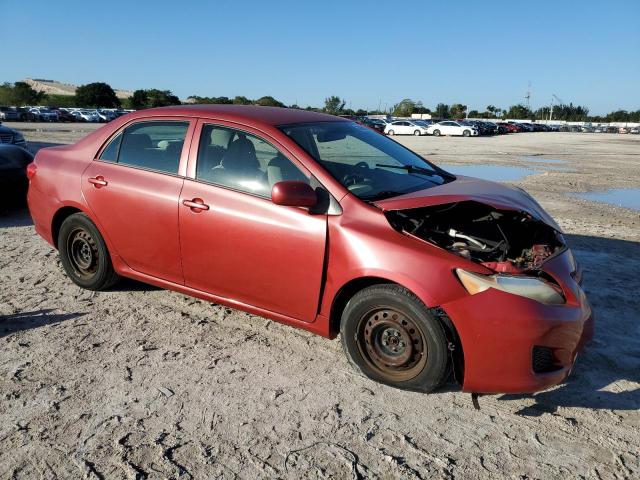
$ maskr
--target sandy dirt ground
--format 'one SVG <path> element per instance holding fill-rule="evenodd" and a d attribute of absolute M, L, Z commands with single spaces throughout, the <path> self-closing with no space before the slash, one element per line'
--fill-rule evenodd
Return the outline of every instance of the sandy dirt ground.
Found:
<path fill-rule="evenodd" d="M 453 384 L 430 396 L 395 390 L 364 379 L 350 368 L 338 343 L 255 316 L 127 280 L 104 294 L 81 290 L 65 277 L 56 252 L 35 234 L 27 211 L 15 210 L 0 216 L 0 478 L 408 478 L 640 478 L 640 278 L 640 212 L 569 197 L 566 193 L 640 186 L 640 136 L 554 133 L 529 133 L 489 138 L 404 137 L 398 140 L 438 163 L 532 166 L 537 170 L 517 183 L 535 196 L 560 223 L 585 270 L 586 288 L 598 318 L 596 340 L 582 353 L 567 384 L 533 395 L 497 395 L 480 397 L 481 411 L 474 410 L 469 395 L 457 392 Z M 19 125 L 35 150 L 44 144 L 73 142 L 94 125 Z M 561 169 L 547 159 L 565 160 Z"/>

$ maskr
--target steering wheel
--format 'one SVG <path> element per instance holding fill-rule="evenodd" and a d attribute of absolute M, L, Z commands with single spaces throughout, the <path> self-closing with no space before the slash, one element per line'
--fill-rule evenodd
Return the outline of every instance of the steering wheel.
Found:
<path fill-rule="evenodd" d="M 344 175 L 342 179 L 343 185 L 349 187 L 357 184 L 366 182 L 367 178 L 364 174 L 350 172 Z M 370 170 L 368 163 L 364 161 L 361 161 L 354 165 L 353 169 Z"/>

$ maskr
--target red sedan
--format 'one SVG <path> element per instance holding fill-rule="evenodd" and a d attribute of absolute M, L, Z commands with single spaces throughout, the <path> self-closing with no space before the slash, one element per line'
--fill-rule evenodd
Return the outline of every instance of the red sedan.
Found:
<path fill-rule="evenodd" d="M 517 125 L 510 123 L 504 122 L 498 123 L 498 125 L 507 129 L 509 134 L 510 133 L 517 133 L 521 131 L 521 130 Z"/>
<path fill-rule="evenodd" d="M 320 113 L 267 107 L 225 106 L 186 106 L 151 109 L 120 117 L 73 145 L 42 149 L 29 169 L 29 207 L 38 233 L 58 250 L 64 270 L 77 285 L 92 290 L 107 289 L 123 276 L 247 311 L 332 338 L 340 333 L 345 352 L 352 364 L 369 378 L 399 388 L 428 392 L 439 386 L 452 374 L 467 392 L 532 392 L 557 384 L 568 376 L 580 346 L 592 336 L 592 311 L 580 285 L 581 273 L 556 222 L 522 189 L 450 174 L 392 140 L 354 122 Z"/>

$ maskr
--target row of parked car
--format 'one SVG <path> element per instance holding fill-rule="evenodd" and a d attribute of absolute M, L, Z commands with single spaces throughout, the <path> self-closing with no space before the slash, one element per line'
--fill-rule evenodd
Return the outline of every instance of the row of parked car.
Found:
<path fill-rule="evenodd" d="M 474 120 L 443 120 L 439 121 L 415 119 L 399 119 L 391 121 L 380 119 L 365 118 L 360 122 L 387 135 L 431 135 L 438 136 L 442 135 L 461 136 L 469 136 L 492 135 L 523 132 L 542 131 L 559 131 L 558 126 L 510 121 L 506 122 L 497 122 Z"/>
<path fill-rule="evenodd" d="M 0 106 L 0 121 L 54 122 L 78 122 L 105 123 L 110 121 L 134 110 L 112 109 L 93 109 L 71 108 L 54 108 L 38 106 L 30 107 L 16 107 Z"/>
<path fill-rule="evenodd" d="M 559 131 L 566 132 L 598 133 L 608 133 L 631 134 L 640 134 L 640 127 L 636 126 L 630 127 L 624 127 L 600 125 L 562 125 Z"/>
<path fill-rule="evenodd" d="M 475 120 L 440 120 L 398 119 L 390 121 L 375 118 L 375 119 L 365 117 L 356 121 L 387 135 L 430 135 L 473 136 L 490 135 L 525 132 L 568 132 L 640 134 L 640 127 L 622 127 L 599 125 L 550 125 L 534 123 L 528 123 L 512 121 L 498 122 Z"/>

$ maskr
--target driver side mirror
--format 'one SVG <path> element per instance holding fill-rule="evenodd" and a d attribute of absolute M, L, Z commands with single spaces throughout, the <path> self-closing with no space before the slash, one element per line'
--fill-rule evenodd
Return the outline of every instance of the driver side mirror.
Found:
<path fill-rule="evenodd" d="M 286 206 L 301 207 L 313 207 L 317 205 L 318 201 L 318 197 L 315 190 L 307 183 L 300 181 L 282 181 L 274 184 L 272 188 L 271 197 L 274 204 Z"/>

